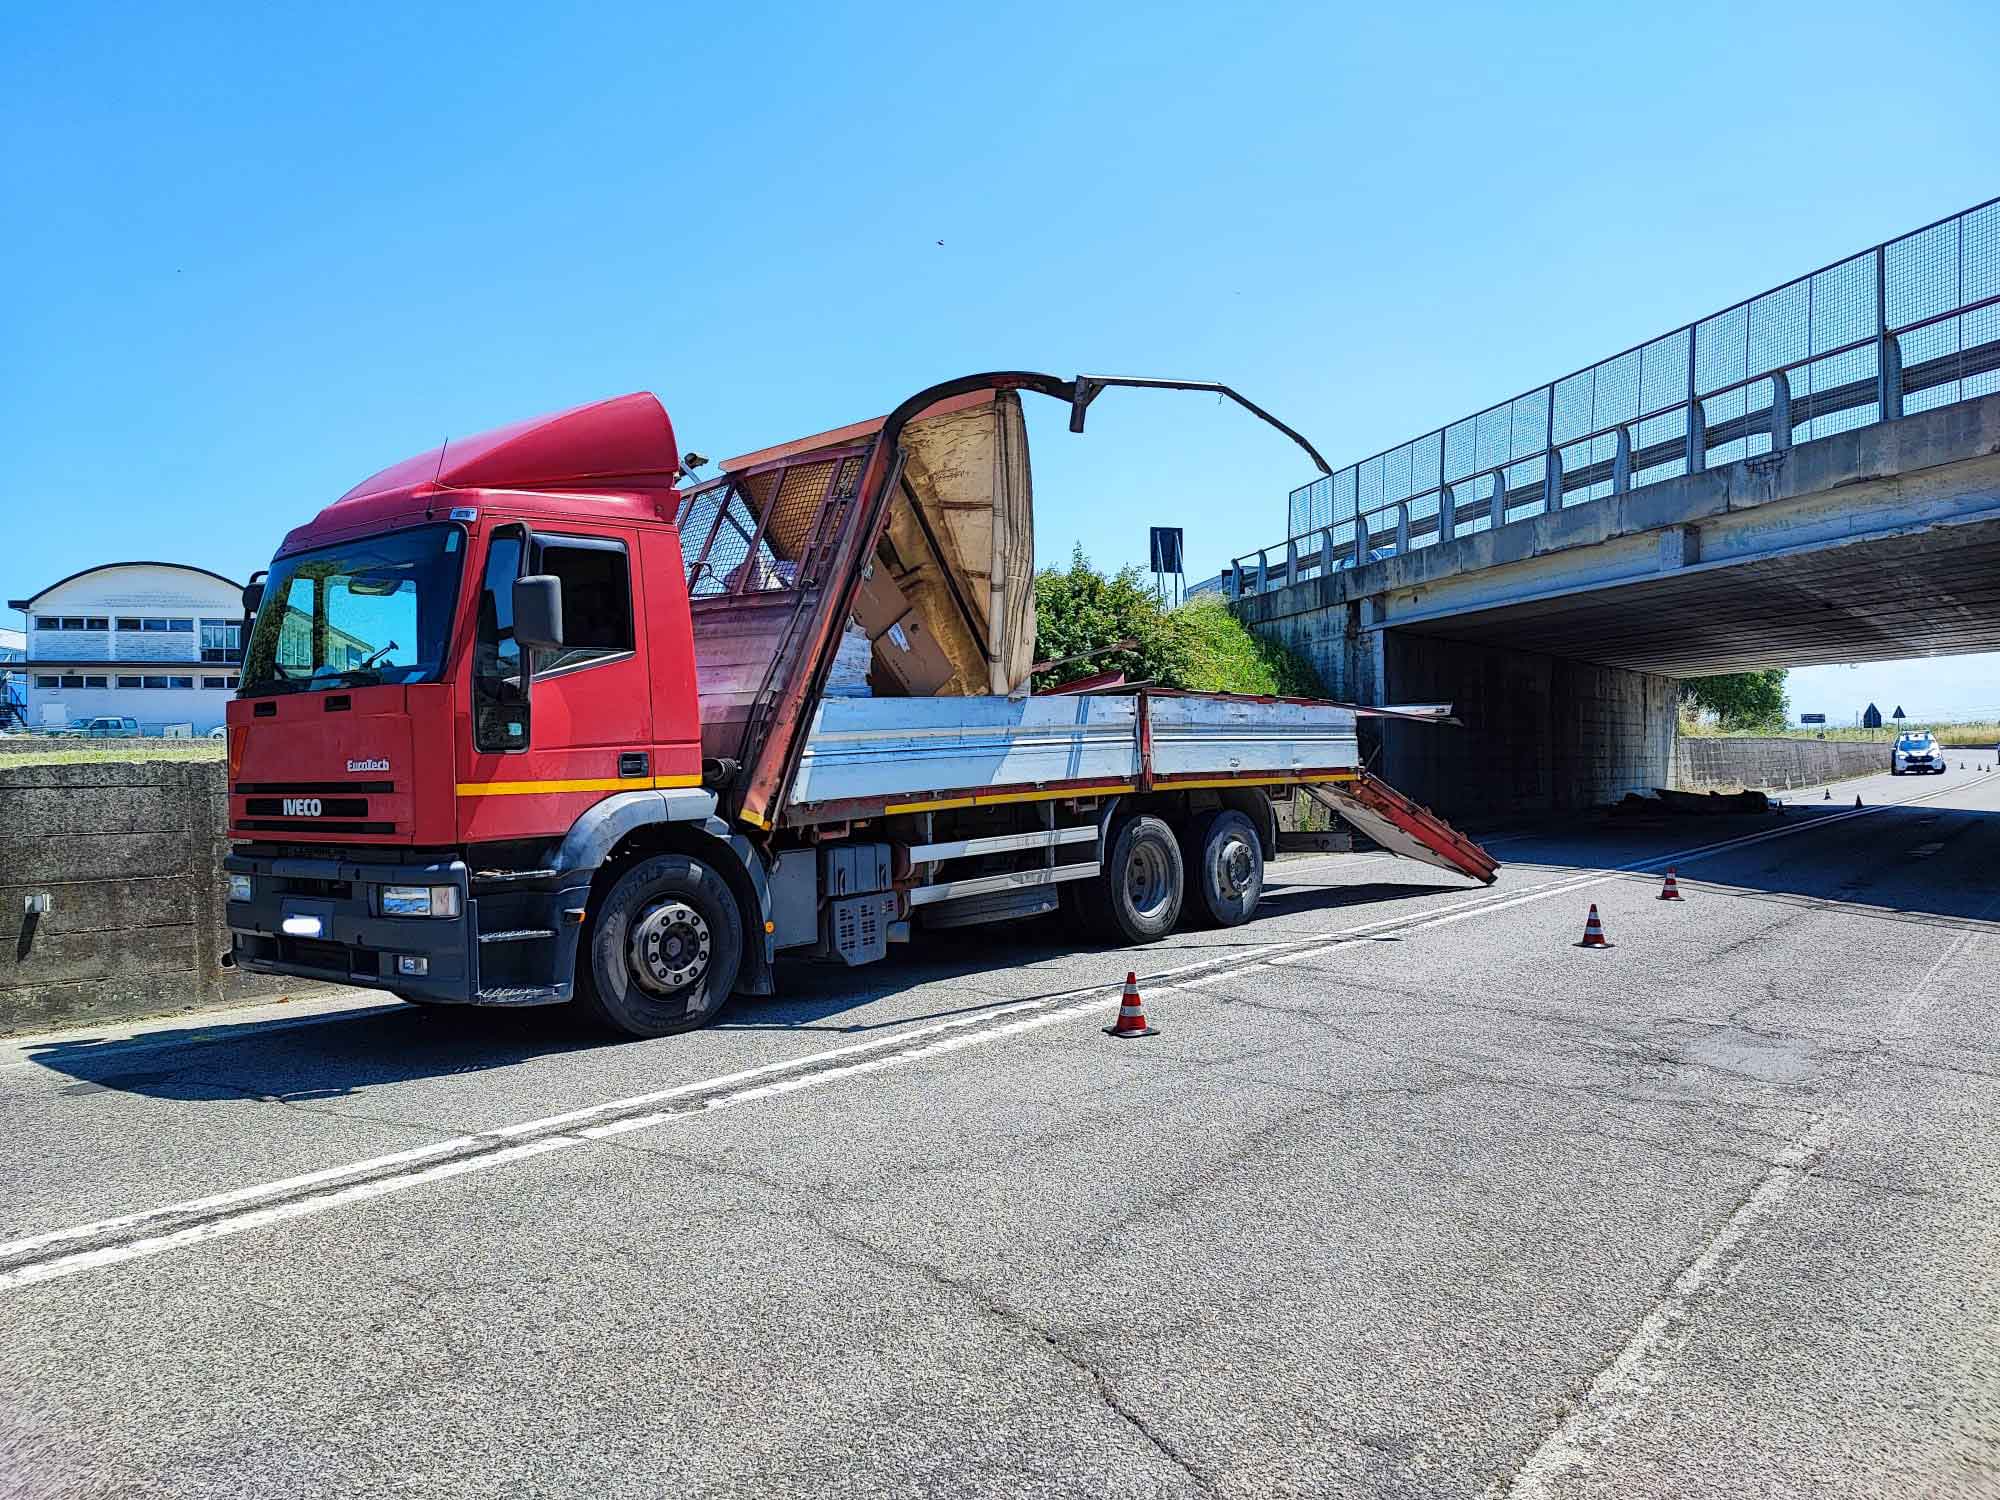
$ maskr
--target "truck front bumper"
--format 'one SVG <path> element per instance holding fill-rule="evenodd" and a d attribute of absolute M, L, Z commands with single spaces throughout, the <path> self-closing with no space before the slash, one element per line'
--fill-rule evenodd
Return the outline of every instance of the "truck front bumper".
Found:
<path fill-rule="evenodd" d="M 479 957 L 479 914 L 464 861 L 455 858 L 408 864 L 279 857 L 238 850 L 223 860 L 226 873 L 251 877 L 250 899 L 226 902 L 234 962 L 243 969 L 392 991 L 408 998 L 442 1003 L 514 1005 L 563 1002 L 569 998 L 569 985 L 506 985 L 482 994 Z M 457 915 L 438 917 L 383 916 L 381 890 L 388 886 L 452 887 L 458 892 Z"/>

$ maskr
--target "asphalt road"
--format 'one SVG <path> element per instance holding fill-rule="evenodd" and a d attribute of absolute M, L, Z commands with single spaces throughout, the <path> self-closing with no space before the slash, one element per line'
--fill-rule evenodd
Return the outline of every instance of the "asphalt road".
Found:
<path fill-rule="evenodd" d="M 101 1034 L 28 1039 L 0 1050 L 0 1495 L 788 1495 L 1975 1496 L 2000 1491 L 2000 772 L 1867 780 L 1765 818 L 1579 822 L 1492 841 L 1507 869 L 1491 892 L 1379 854 L 1282 862 L 1257 923 L 1132 952 L 1074 952 L 1032 925 L 921 948 L 872 970 L 793 970 L 784 1000 L 739 1004 L 715 1030 L 651 1044 L 601 1044 L 546 1016 L 431 1015 L 355 994 Z M 1158 1036 L 1125 1043 L 1101 1035 L 1132 963 Z M 1614 947 L 1574 947 L 1594 900 Z M 1688 899 L 1655 899 L 1668 862 Z"/>

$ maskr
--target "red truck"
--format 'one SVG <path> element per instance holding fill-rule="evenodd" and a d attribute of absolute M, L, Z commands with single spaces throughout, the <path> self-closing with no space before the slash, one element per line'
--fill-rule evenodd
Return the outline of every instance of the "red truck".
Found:
<path fill-rule="evenodd" d="M 1253 915 L 1278 837 L 1272 798 L 1309 785 L 1383 845 L 1490 883 L 1496 866 L 1484 852 L 1359 768 L 1356 716 L 1404 711 L 1178 692 L 1093 678 L 1069 691 L 1034 692 L 1033 510 L 1021 392 L 1068 401 L 1073 431 L 1104 386 L 1187 384 L 1008 372 L 971 376 L 920 392 L 887 416 L 731 460 L 705 481 L 653 395 L 628 395 L 458 441 L 375 474 L 287 536 L 263 579 L 248 586 L 242 686 L 227 711 L 232 959 L 243 968 L 383 988 L 415 1004 L 574 1005 L 615 1031 L 655 1037 L 711 1021 L 733 993 L 771 994 L 780 952 L 869 963 L 912 930 L 1016 920 L 1064 907 L 1091 934 L 1142 944 L 1188 920 L 1233 925 Z"/>

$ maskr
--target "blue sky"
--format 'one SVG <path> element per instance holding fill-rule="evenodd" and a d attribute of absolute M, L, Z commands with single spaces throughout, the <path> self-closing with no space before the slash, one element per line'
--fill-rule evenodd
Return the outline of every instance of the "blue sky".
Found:
<path fill-rule="evenodd" d="M 1672 5 L 1621 18 L 1608 6 L 1464 7 L 685 8 L 643 4 L 289 7 L 12 5 L 0 67 L 0 274 L 2 598 L 113 556 L 166 557 L 246 575 L 292 526 L 358 478 L 444 437 L 635 388 L 660 394 L 685 445 L 719 457 L 880 412 L 931 380 L 993 366 L 1227 379 L 1307 432 L 1337 467 L 1995 191 L 1996 128 L 1968 104 L 2000 93 L 1987 7 Z M 1282 438 L 1207 399 L 1109 393 L 1076 439 L 1053 406 L 1035 417 L 1040 552 L 1055 561 L 1077 540 L 1101 563 L 1142 560 L 1149 523 L 1183 524 L 1193 568 L 1283 536 L 1285 491 L 1310 475 Z M 2000 702 L 1995 661 L 1961 657 L 1934 686 L 1935 710 Z"/>

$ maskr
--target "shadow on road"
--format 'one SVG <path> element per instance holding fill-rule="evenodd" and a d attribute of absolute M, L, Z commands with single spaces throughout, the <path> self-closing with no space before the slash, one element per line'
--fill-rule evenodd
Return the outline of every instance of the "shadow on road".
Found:
<path fill-rule="evenodd" d="M 187 1102 L 239 1101 L 300 1103 L 348 1097 L 374 1087 L 509 1068 L 534 1059 L 628 1044 L 596 1031 L 564 1007 L 511 1010 L 405 1006 L 301 1021 L 293 1017 L 160 1030 L 108 1041 L 70 1040 L 28 1047 L 30 1061 L 75 1080 L 62 1091 L 74 1097 L 116 1091 Z M 1074 988 L 1029 993 L 984 981 L 991 976 L 1079 954 L 1105 956 L 1104 983 L 1112 986 L 1127 968 L 1225 957 L 1234 948 L 1268 944 L 1273 935 L 1253 925 L 1230 933 L 1204 933 L 1197 947 L 1134 949 L 1077 939 L 1054 917 L 923 934 L 879 964 L 859 968 L 789 959 L 780 961 L 777 996 L 737 998 L 716 1024 L 715 1031 L 805 1032 L 852 1036 L 974 1016 Z M 1476 887 L 1467 883 L 1409 884 L 1375 881 L 1346 885 L 1292 884 L 1278 864 L 1259 915 L 1289 917 L 1359 905 L 1390 916 L 1399 901 Z M 870 1017 L 871 1007 L 926 986 L 947 986 L 956 1003 L 913 1012 L 904 1007 Z"/>

